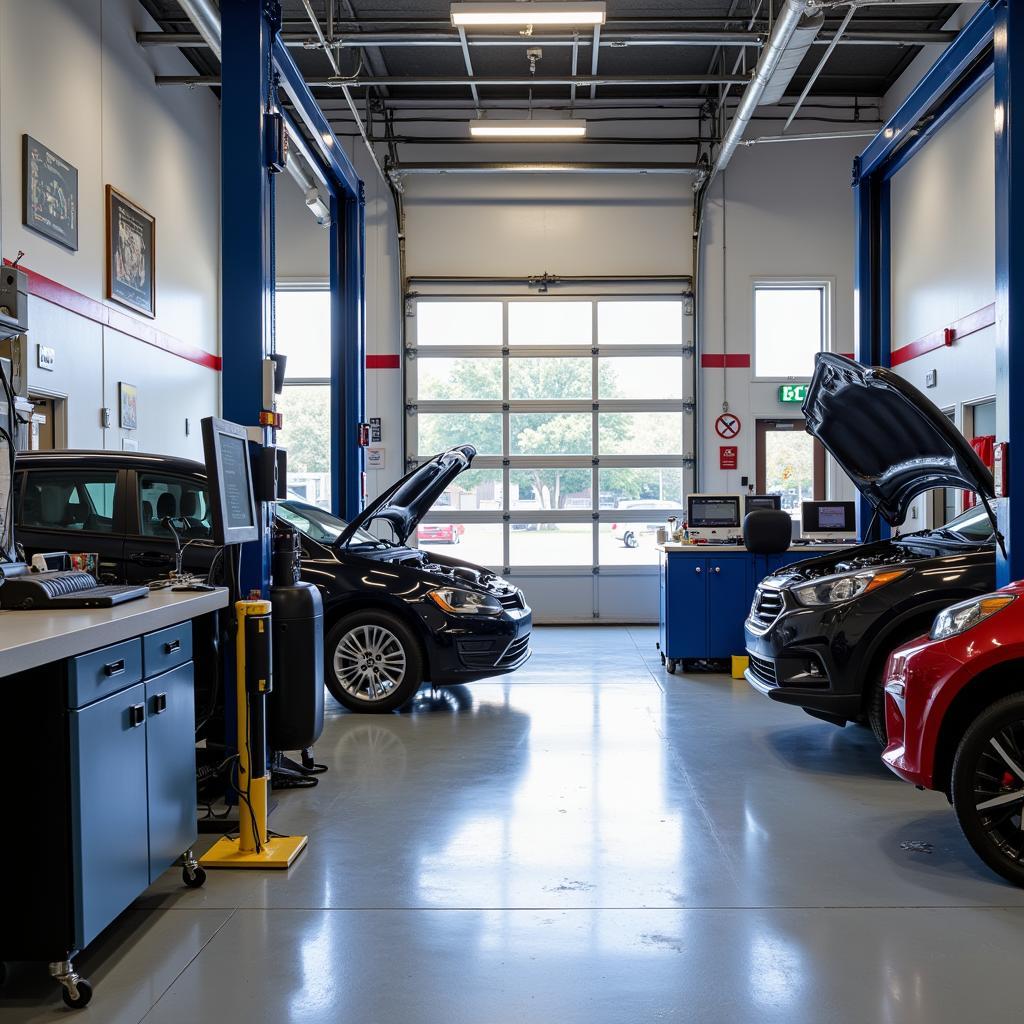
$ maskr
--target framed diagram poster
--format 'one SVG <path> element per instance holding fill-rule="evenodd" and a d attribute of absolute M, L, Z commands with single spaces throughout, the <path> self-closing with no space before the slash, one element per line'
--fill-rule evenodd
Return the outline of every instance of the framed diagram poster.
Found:
<path fill-rule="evenodd" d="M 78 170 L 51 150 L 27 134 L 23 134 L 23 222 L 25 226 L 72 251 L 78 251 Z"/>
<path fill-rule="evenodd" d="M 107 294 L 109 298 L 149 317 L 155 317 L 155 217 L 108 184 L 106 194 Z"/>

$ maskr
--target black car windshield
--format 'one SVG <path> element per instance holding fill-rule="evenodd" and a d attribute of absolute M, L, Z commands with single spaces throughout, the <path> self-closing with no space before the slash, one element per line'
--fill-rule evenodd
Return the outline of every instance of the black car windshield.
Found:
<path fill-rule="evenodd" d="M 966 511 L 951 521 L 947 525 L 928 532 L 932 535 L 966 544 L 984 544 L 993 541 L 993 532 L 992 523 L 983 505 Z"/>
<path fill-rule="evenodd" d="M 348 525 L 345 521 L 318 507 L 296 499 L 287 499 L 277 502 L 277 515 L 286 522 L 308 538 L 330 546 L 337 540 Z M 355 545 L 368 544 L 383 546 L 382 542 L 364 530 L 356 530 L 349 543 Z"/>

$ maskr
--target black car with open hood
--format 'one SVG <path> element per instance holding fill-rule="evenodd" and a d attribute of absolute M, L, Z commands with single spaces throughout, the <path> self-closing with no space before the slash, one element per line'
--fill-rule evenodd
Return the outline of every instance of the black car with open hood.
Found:
<path fill-rule="evenodd" d="M 905 522 L 915 497 L 938 488 L 964 489 L 978 494 L 981 503 L 944 526 L 905 534 L 799 562 L 760 582 L 744 630 L 750 663 L 745 677 L 753 687 L 773 700 L 802 707 L 811 715 L 842 725 L 849 721 L 868 721 L 881 741 L 885 737 L 882 670 L 890 650 L 928 630 L 936 613 L 949 605 L 995 588 L 995 531 L 988 504 L 993 494 L 993 477 L 966 440 L 932 402 L 901 377 L 885 368 L 865 367 L 837 354 L 819 354 L 803 408 L 807 431 L 822 443 L 881 518 L 897 529 Z"/>
<path fill-rule="evenodd" d="M 529 658 L 532 615 L 521 590 L 486 568 L 405 546 L 408 538 L 446 488 L 472 464 L 476 451 L 468 444 L 442 453 L 405 475 L 349 523 L 312 504 L 292 497 L 277 503 L 277 518 L 301 534 L 303 579 L 319 587 L 325 612 L 325 684 L 338 701 L 354 711 L 385 712 L 405 704 L 426 680 L 438 686 L 513 672 Z M 128 452 L 55 451 L 19 454 L 15 484 L 16 535 L 27 556 L 52 550 L 95 551 L 103 582 L 149 582 L 174 567 L 176 544 L 165 523 L 170 517 L 186 545 L 182 553 L 185 570 L 205 574 L 215 557 L 204 466 L 188 460 Z"/>

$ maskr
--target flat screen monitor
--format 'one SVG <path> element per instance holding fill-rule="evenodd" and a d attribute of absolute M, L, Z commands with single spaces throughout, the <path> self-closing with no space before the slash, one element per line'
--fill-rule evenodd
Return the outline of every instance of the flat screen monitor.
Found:
<path fill-rule="evenodd" d="M 808 536 L 850 537 L 856 535 L 856 522 L 855 503 L 851 501 L 804 501 L 801 506 L 801 514 L 802 534 Z"/>
<path fill-rule="evenodd" d="M 217 544 L 236 544 L 257 540 L 261 531 L 256 509 L 246 429 L 238 424 L 212 417 L 206 417 L 202 422 L 204 449 L 210 496 L 213 538 Z"/>
<path fill-rule="evenodd" d="M 781 494 L 762 494 L 760 495 L 746 495 L 744 501 L 745 513 L 764 510 L 771 511 L 781 511 Z"/>
<path fill-rule="evenodd" d="M 687 499 L 688 525 L 689 530 L 739 530 L 741 522 L 741 496 L 737 494 L 690 494 Z"/>

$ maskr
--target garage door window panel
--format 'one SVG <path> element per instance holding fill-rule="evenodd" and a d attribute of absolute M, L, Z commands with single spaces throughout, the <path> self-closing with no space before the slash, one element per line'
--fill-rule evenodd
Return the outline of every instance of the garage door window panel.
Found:
<path fill-rule="evenodd" d="M 501 346 L 503 337 L 503 310 L 501 302 L 443 301 L 422 300 L 417 303 L 415 328 L 416 344 L 420 346 Z"/>

